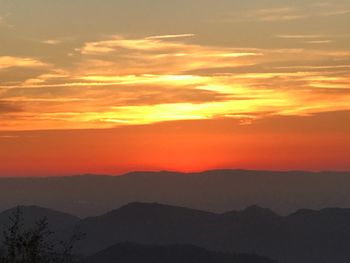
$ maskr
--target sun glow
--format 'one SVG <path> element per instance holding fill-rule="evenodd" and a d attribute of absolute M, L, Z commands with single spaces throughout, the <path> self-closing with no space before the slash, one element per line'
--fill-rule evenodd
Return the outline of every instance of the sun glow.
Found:
<path fill-rule="evenodd" d="M 150 1 L 110 0 L 103 1 L 91 0 L 82 1 L 0 0 L 0 170 L 25 174 L 40 172 L 47 173 L 59 171 L 63 173 L 106 172 L 153 169 L 197 170 L 228 167 L 255 168 L 308 168 L 312 169 L 349 168 L 350 58 L 349 40 L 350 4 L 343 0 L 335 0 L 322 3 L 316 0 L 304 1 L 251 1 L 247 4 L 224 0 L 210 1 Z"/>

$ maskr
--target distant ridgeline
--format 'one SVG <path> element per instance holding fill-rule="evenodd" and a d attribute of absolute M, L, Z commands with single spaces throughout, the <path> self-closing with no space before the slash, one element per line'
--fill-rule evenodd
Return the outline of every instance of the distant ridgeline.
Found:
<path fill-rule="evenodd" d="M 58 239 L 66 239 L 75 228 L 79 228 L 81 232 L 86 234 L 86 238 L 80 242 L 75 252 L 83 258 L 88 263 L 122 262 L 137 263 L 157 262 L 180 263 L 205 263 L 209 262 L 257 263 L 264 262 L 297 263 L 324 262 L 341 263 L 350 261 L 350 251 L 348 247 L 350 243 L 350 209 L 331 208 L 320 210 L 300 210 L 287 216 L 281 216 L 268 209 L 256 206 L 252 206 L 240 211 L 232 211 L 220 214 L 187 208 L 151 203 L 141 203 L 137 202 L 129 204 L 100 216 L 90 217 L 82 219 L 63 213 L 34 206 L 19 208 L 23 211 L 24 225 L 29 226 L 39 218 L 47 217 L 50 229 L 54 231 Z M 8 219 L 14 209 L 0 213 L 0 225 L 8 225 Z"/>
<path fill-rule="evenodd" d="M 301 208 L 321 209 L 327 207 L 350 207 L 350 173 L 332 172 L 324 172 L 316 173 L 299 171 L 283 172 L 235 170 L 215 170 L 199 173 L 151 172 L 135 172 L 120 176 L 87 175 L 59 178 L 34 178 L 10 179 L 0 178 L 0 211 L 20 204 L 25 205 L 37 205 L 65 212 L 82 217 L 98 215 L 135 201 L 164 203 L 179 206 L 184 206 L 207 211 L 222 212 L 234 209 L 240 209 L 255 204 L 264 207 L 268 207 L 281 214 L 289 214 Z"/>

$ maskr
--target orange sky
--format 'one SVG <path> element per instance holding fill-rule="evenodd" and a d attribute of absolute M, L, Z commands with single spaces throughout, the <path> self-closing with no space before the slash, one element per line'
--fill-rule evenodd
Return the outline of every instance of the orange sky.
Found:
<path fill-rule="evenodd" d="M 291 169 L 324 170 L 350 170 L 350 165 L 348 157 L 350 153 L 350 127 L 346 122 L 350 116 L 350 111 L 335 113 L 327 113 L 311 117 L 275 117 L 268 119 L 260 120 L 248 125 L 242 125 L 237 121 L 228 118 L 224 119 L 197 121 L 182 121 L 170 122 L 148 125 L 123 127 L 112 129 L 88 130 L 76 130 L 17 132 L 0 132 L 0 139 L 1 144 L 0 157 L 2 161 L 1 175 L 21 176 L 26 175 L 64 175 L 90 173 L 118 174 L 129 171 L 138 170 L 162 170 L 195 171 L 217 168 L 235 168 L 284 170 Z"/>
<path fill-rule="evenodd" d="M 83 173 L 118 173 L 136 170 L 170 170 L 195 171 L 216 168 L 336 170 L 350 170 L 350 123 L 350 54 L 349 44 L 350 3 L 344 0 L 318 2 L 314 0 L 280 1 L 211 1 L 207 0 L 179 1 L 120 1 L 105 0 L 103 6 L 96 0 L 63 0 L 58 3 L 39 0 L 0 0 L 0 176 L 13 175 L 55 175 Z"/>

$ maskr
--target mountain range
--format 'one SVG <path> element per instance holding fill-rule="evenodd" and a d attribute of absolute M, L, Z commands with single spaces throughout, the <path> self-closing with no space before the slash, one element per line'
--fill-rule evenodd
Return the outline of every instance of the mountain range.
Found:
<path fill-rule="evenodd" d="M 262 171 L 232 170 L 215 170 L 198 173 L 155 172 L 136 172 L 118 176 L 87 175 L 67 177 L 35 178 L 0 178 L 0 211 L 19 205 L 35 205 L 50 208 L 83 217 L 101 214 L 134 201 L 163 203 L 220 213 L 233 209 L 239 210 L 254 204 L 264 207 L 268 207 L 281 214 L 289 214 L 300 208 L 321 209 L 327 207 L 350 207 L 350 173 L 342 172 L 314 172 L 296 171 L 284 172 Z"/>
<path fill-rule="evenodd" d="M 302 209 L 283 217 L 269 209 L 256 206 L 250 206 L 243 210 L 234 210 L 223 213 L 216 213 L 181 207 L 154 203 L 146 203 L 134 202 L 99 216 L 78 219 L 67 214 L 38 207 L 25 207 L 26 215 L 34 215 L 31 220 L 48 212 L 51 229 L 59 229 L 60 236 L 68 235 L 76 226 L 86 234 L 86 238 L 79 244 L 78 251 L 93 263 L 97 255 L 108 258 L 111 252 L 117 260 L 123 258 L 123 246 L 129 243 L 129 248 L 135 250 L 137 255 L 143 255 L 152 252 L 146 252 L 158 246 L 161 255 L 174 253 L 179 246 L 202 247 L 203 249 L 231 255 L 254 254 L 275 260 L 281 263 L 341 263 L 350 261 L 350 209 L 334 208 L 328 208 L 320 210 Z M 0 214 L 0 218 L 7 216 L 10 210 Z M 169 252 L 169 246 L 175 250 Z M 99 261 L 102 263 L 111 261 Z"/>

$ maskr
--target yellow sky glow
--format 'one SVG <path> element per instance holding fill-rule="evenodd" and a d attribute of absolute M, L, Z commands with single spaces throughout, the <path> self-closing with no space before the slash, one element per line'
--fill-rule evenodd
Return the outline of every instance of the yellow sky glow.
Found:
<path fill-rule="evenodd" d="M 285 24 L 285 30 L 269 32 L 267 46 L 228 44 L 226 39 L 236 40 L 240 35 L 227 36 L 222 45 L 209 42 L 201 32 L 175 32 L 171 30 L 146 34 L 124 34 L 115 32 L 111 34 L 98 34 L 91 29 L 94 33 L 76 41 L 72 36 L 59 37 L 54 35 L 41 36 L 39 40 L 31 37 L 20 52 L 0 52 L 0 130 L 103 128 L 121 125 L 144 124 L 175 120 L 212 119 L 225 117 L 254 119 L 280 115 L 305 115 L 331 111 L 350 110 L 350 48 L 336 45 L 350 36 L 341 32 L 319 30 L 315 32 L 298 30 L 288 23 L 296 23 L 307 19 L 347 19 L 349 7 L 340 1 L 321 5 L 311 1 L 305 5 L 295 6 L 282 5 L 241 9 L 241 15 L 228 11 L 223 17 L 235 15 L 235 19 L 208 19 L 207 26 L 211 27 L 214 20 L 223 28 L 231 23 L 243 24 L 266 23 L 273 28 L 276 22 Z M 3 21 L 2 29 L 13 46 L 20 41 L 7 32 L 19 30 L 15 20 L 11 22 L 11 17 L 0 13 Z M 33 55 L 23 55 L 27 49 L 32 51 Z M 261 44 L 257 35 L 254 43 Z M 242 30 L 241 35 L 250 33 Z M 212 28 L 209 33 L 215 34 Z"/>

